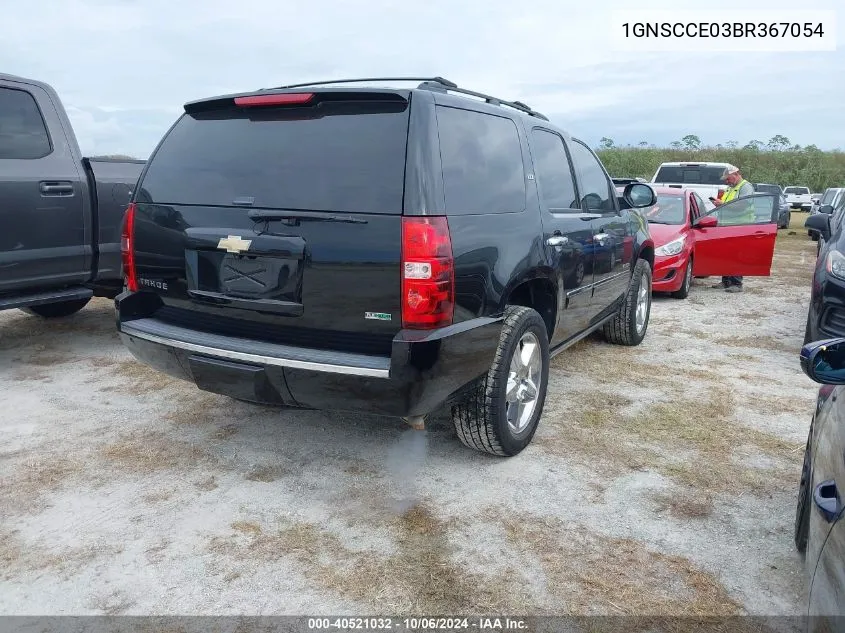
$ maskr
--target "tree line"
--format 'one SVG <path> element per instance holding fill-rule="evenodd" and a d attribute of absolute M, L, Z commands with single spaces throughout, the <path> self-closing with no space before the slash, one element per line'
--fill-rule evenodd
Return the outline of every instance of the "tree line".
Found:
<path fill-rule="evenodd" d="M 692 133 L 666 147 L 658 147 L 645 141 L 632 145 L 617 146 L 611 138 L 603 137 L 595 151 L 613 177 L 642 177 L 648 179 L 652 177 L 660 164 L 664 162 L 724 162 L 737 165 L 746 179 L 752 182 L 777 184 L 783 186 L 807 186 L 814 192 L 822 192 L 829 187 L 845 187 L 845 151 L 823 151 L 814 145 L 801 146 L 793 143 L 784 135 L 775 135 L 766 142 L 755 139 L 741 145 L 735 141 L 709 146 L 703 145 L 700 138 Z"/>

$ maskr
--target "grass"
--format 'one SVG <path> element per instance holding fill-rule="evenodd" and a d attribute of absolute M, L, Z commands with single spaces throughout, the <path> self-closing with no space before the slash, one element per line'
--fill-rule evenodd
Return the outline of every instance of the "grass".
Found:
<path fill-rule="evenodd" d="M 160 391 L 168 388 L 177 383 L 177 379 L 171 377 L 133 359 L 120 362 L 110 370 L 113 375 L 120 379 L 118 390 L 131 395 L 143 395 Z"/>
<path fill-rule="evenodd" d="M 793 466 L 795 445 L 771 434 L 743 425 L 734 418 L 736 406 L 733 394 L 726 386 L 715 386 L 694 397 L 677 396 L 671 401 L 659 401 L 641 406 L 636 413 L 627 412 L 625 401 L 603 391 L 580 392 L 571 396 L 572 416 L 551 422 L 552 432 L 536 441 L 546 452 L 579 461 L 594 470 L 609 476 L 616 476 L 635 471 L 651 470 L 668 477 L 680 486 L 690 486 L 707 493 L 726 492 L 739 485 L 759 494 L 769 493 L 773 481 L 788 487 L 794 480 Z M 730 458 L 741 447 L 749 447 L 773 459 L 776 465 L 768 469 L 749 468 L 739 459 Z"/>
<path fill-rule="evenodd" d="M 144 474 L 173 469 L 184 472 L 207 466 L 219 466 L 217 460 L 201 446 L 172 437 L 160 431 L 146 430 L 129 433 L 118 441 L 107 444 L 100 449 L 100 455 L 108 465 L 128 472 Z"/>

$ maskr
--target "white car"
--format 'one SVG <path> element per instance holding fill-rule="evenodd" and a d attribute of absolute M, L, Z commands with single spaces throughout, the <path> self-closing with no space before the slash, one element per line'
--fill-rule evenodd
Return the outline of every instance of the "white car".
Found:
<path fill-rule="evenodd" d="M 784 191 L 787 201 L 791 208 L 798 208 L 809 211 L 812 205 L 811 192 L 808 187 L 796 186 L 789 186 L 784 189 Z"/>

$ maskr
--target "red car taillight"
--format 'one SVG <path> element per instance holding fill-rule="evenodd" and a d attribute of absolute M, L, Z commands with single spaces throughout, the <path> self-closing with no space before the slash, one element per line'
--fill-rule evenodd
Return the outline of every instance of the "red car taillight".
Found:
<path fill-rule="evenodd" d="M 124 282 L 129 291 L 138 291 L 139 287 L 136 270 L 134 248 L 134 233 L 135 215 L 136 207 L 134 203 L 131 203 L 124 214 L 121 241 L 121 251 Z"/>
<path fill-rule="evenodd" d="M 403 217 L 402 226 L 402 324 L 404 328 L 417 329 L 431 329 L 452 324 L 454 312 L 454 262 L 447 218 L 442 216 L 432 217 Z"/>

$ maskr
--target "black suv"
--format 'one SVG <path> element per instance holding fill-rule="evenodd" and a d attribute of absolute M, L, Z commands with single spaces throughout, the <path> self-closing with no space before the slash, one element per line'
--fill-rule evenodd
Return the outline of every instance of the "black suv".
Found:
<path fill-rule="evenodd" d="M 595 153 L 525 105 L 465 90 L 436 77 L 405 89 L 372 87 L 376 80 L 346 80 L 282 87 L 191 102 L 159 144 L 145 167 L 124 222 L 123 251 L 126 290 L 116 299 L 118 328 L 125 345 L 138 359 L 162 371 L 194 382 L 199 388 L 247 401 L 290 407 L 359 411 L 401 417 L 419 429 L 429 413 L 449 405 L 458 435 L 467 446 L 496 455 L 515 455 L 532 441 L 544 405 L 551 357 L 597 329 L 612 343 L 637 346 L 645 336 L 649 319 L 654 246 L 638 208 L 655 204 L 652 188 L 631 182 L 620 197 Z"/>

